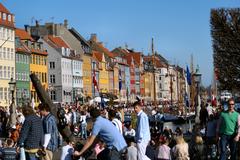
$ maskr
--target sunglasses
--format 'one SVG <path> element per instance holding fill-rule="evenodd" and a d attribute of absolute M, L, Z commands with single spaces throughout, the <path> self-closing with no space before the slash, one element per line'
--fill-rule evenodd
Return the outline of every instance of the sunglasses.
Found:
<path fill-rule="evenodd" d="M 233 102 L 232 104 L 228 104 L 231 105 L 235 105 Z"/>

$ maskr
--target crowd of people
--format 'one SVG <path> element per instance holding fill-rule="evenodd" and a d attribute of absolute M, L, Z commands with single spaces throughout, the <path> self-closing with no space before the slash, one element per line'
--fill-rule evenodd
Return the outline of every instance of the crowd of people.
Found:
<path fill-rule="evenodd" d="M 159 108 L 151 106 L 149 111 L 149 106 L 142 105 L 141 101 L 137 101 L 129 106 L 116 108 L 108 106 L 102 108 L 99 106 L 85 106 L 65 105 L 61 106 L 64 110 L 64 116 L 66 120 L 66 125 L 71 131 L 74 136 L 64 137 L 64 142 L 58 130 L 58 119 L 51 112 L 51 108 L 45 104 L 40 104 L 36 109 L 29 106 L 23 106 L 17 110 L 16 125 L 9 127 L 7 124 L 9 115 L 5 108 L 0 108 L 0 132 L 2 139 L 0 145 L 0 158 L 6 160 L 20 159 L 21 160 L 40 160 L 38 159 L 49 160 L 56 159 L 56 152 L 58 152 L 58 157 L 62 160 L 87 159 L 110 160 L 163 160 L 216 159 L 224 160 L 228 158 L 235 160 L 237 155 L 237 145 L 240 135 L 240 118 L 239 113 L 234 110 L 234 99 L 228 100 L 228 108 L 225 112 L 221 107 L 214 107 L 207 103 L 201 107 L 200 116 L 200 123 L 194 125 L 193 129 L 184 134 L 180 126 L 173 130 L 167 127 L 161 128 L 149 123 L 149 114 L 159 114 Z M 130 120 L 126 121 L 124 116 L 127 112 L 131 116 Z"/>

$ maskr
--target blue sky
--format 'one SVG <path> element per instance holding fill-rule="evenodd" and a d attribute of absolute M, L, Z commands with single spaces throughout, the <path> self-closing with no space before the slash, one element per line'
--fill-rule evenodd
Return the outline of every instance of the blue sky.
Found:
<path fill-rule="evenodd" d="M 183 67 L 190 64 L 190 55 L 193 54 L 195 65 L 199 65 L 202 76 L 202 81 L 204 86 L 211 84 L 213 65 L 212 50 L 210 30 L 210 12 L 211 8 L 227 7 L 228 8 L 234 7 L 235 8 L 240 6 L 240 0 L 117 0 L 43 0 L 3 0 L 2 2 L 11 12 L 15 14 L 16 26 L 19 28 L 24 28 L 24 24 L 33 24 L 34 20 L 39 20 L 41 25 L 46 22 L 63 23 L 64 19 L 68 19 L 69 26 L 77 29 L 82 36 L 89 40 L 91 33 L 96 33 L 99 40 L 103 42 L 107 48 L 111 50 L 116 47 L 123 46 L 128 43 L 129 48 L 133 48 L 137 51 L 142 51 L 146 54 L 150 53 L 151 38 L 154 37 L 155 46 L 155 50 L 161 54 L 173 64 L 177 64 Z"/>

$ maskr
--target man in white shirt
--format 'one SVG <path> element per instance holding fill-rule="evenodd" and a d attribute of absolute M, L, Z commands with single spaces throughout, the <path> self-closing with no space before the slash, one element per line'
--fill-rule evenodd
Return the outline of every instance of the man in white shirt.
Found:
<path fill-rule="evenodd" d="M 122 126 L 122 122 L 118 119 L 116 118 L 117 114 L 116 113 L 118 112 L 112 109 L 110 110 L 109 110 L 108 114 L 109 116 L 110 122 L 111 120 L 114 125 L 118 130 L 122 135 L 123 133 Z"/>

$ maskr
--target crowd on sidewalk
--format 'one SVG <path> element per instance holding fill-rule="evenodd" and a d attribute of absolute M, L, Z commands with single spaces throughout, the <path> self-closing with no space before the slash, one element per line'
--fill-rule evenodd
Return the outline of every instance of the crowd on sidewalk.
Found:
<path fill-rule="evenodd" d="M 228 110 L 224 111 L 221 106 L 213 107 L 208 103 L 202 105 L 200 113 L 200 123 L 194 125 L 193 129 L 186 133 L 179 127 L 174 130 L 167 127 L 163 128 L 149 124 L 149 114 L 159 114 L 159 108 L 151 106 L 144 106 L 139 100 L 127 107 L 115 107 L 106 106 L 102 108 L 99 106 L 87 106 L 63 105 L 65 113 L 66 124 L 70 129 L 74 136 L 65 138 L 63 144 L 61 135 L 58 130 L 56 117 L 51 114 L 50 109 L 47 105 L 41 104 L 36 109 L 29 106 L 24 106 L 17 109 L 17 123 L 13 126 L 9 127 L 7 124 L 9 115 L 5 108 L 0 108 L 0 132 L 2 139 L 0 145 L 0 158 L 6 160 L 18 159 L 23 160 L 35 160 L 42 159 L 47 160 L 56 159 L 54 153 L 59 149 L 61 155 L 57 156 L 62 160 L 87 159 L 90 157 L 101 160 L 120 160 L 124 159 L 129 160 L 179 160 L 198 159 L 202 160 L 209 159 L 219 159 L 224 160 L 230 157 L 234 160 L 236 159 L 237 149 L 240 133 L 240 118 L 238 113 L 234 109 L 234 99 L 228 100 Z M 129 122 L 124 119 L 126 112 L 132 116 Z M 76 141 L 80 139 L 83 144 Z"/>

